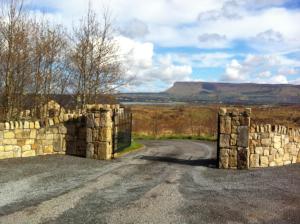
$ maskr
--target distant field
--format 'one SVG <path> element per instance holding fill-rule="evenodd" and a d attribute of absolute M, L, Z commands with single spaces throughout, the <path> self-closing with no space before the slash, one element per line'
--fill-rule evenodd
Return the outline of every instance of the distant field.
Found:
<path fill-rule="evenodd" d="M 127 107 L 130 107 L 133 113 L 133 132 L 136 137 L 143 138 L 182 138 L 205 139 L 210 140 L 216 138 L 217 124 L 217 114 L 220 106 L 218 105 L 203 106 L 199 105 L 132 105 Z M 300 126 L 300 106 L 288 106 L 286 107 L 252 107 L 252 122 L 257 123 L 274 123 L 284 125 L 291 127 Z"/>

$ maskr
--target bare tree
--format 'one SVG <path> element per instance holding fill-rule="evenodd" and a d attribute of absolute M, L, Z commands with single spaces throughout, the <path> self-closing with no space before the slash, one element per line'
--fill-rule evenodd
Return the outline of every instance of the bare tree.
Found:
<path fill-rule="evenodd" d="M 121 83 L 122 83 L 121 74 L 121 64 L 118 58 L 118 47 L 112 35 L 112 27 L 110 21 L 109 13 L 104 13 L 103 16 L 102 22 L 99 21 L 95 12 L 91 9 L 91 5 L 90 5 L 86 16 L 81 21 L 79 27 L 74 27 L 74 34 L 72 38 L 72 42 L 73 48 L 70 53 L 71 69 L 74 74 L 76 92 L 80 100 L 81 107 L 87 103 L 95 102 L 99 93 L 109 93 Z"/>
<path fill-rule="evenodd" d="M 103 13 L 102 20 L 98 19 L 97 14 L 92 10 L 90 4 L 87 14 L 80 22 L 79 26 L 73 28 L 73 33 L 67 33 L 61 25 L 50 25 L 50 22 L 44 18 L 33 18 L 23 6 L 23 0 L 0 0 L 2 4 L 0 16 L 0 83 L 1 105 L 4 109 L 6 115 L 6 119 L 17 117 L 24 108 L 25 99 L 31 98 L 30 103 L 36 116 L 40 115 L 39 109 L 43 105 L 47 104 L 52 94 L 62 94 L 66 92 L 73 94 L 77 94 L 80 101 L 80 107 L 84 107 L 85 103 L 92 103 L 96 102 L 99 94 L 110 93 L 116 88 L 123 84 L 122 73 L 122 65 L 118 54 L 119 50 L 113 34 L 113 30 L 108 10 Z"/>

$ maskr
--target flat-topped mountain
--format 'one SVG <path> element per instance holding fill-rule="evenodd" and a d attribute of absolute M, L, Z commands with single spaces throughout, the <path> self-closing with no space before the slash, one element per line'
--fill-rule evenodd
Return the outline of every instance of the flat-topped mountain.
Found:
<path fill-rule="evenodd" d="M 270 104 L 277 103 L 300 104 L 300 85 L 274 84 L 265 84 L 243 83 L 221 83 L 199 82 L 177 82 L 170 88 L 164 92 L 168 94 L 180 98 L 187 98 L 209 101 L 229 103 L 263 103 Z"/>
<path fill-rule="evenodd" d="M 169 89 L 160 93 L 126 93 L 118 94 L 117 98 L 122 102 L 141 102 L 156 103 L 160 102 L 167 103 L 178 102 L 197 103 L 206 104 L 213 103 L 236 104 L 261 104 L 265 105 L 278 104 L 296 104 L 300 105 L 300 85 L 272 84 L 236 83 L 221 83 L 199 82 L 177 82 Z"/>

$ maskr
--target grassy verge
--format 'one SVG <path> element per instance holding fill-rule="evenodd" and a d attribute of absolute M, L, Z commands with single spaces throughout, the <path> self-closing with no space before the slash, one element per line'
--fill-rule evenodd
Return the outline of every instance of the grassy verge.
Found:
<path fill-rule="evenodd" d="M 134 139 L 139 140 L 195 140 L 212 141 L 216 141 L 216 138 L 212 136 L 197 136 L 179 135 L 166 135 L 158 136 L 146 135 L 134 134 Z"/>
<path fill-rule="evenodd" d="M 134 140 L 133 140 L 131 144 L 132 145 L 122 150 L 115 154 L 115 157 L 118 157 L 126 154 L 140 149 L 144 147 L 144 145 Z"/>

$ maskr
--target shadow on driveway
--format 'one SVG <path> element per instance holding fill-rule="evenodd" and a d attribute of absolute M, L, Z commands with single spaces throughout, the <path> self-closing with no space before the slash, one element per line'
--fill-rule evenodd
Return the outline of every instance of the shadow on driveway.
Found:
<path fill-rule="evenodd" d="M 143 160 L 169 163 L 173 163 L 182 165 L 197 166 L 203 166 L 211 168 L 217 168 L 216 163 L 217 165 L 217 160 L 215 159 L 203 159 L 193 160 L 179 159 L 170 157 L 152 156 L 143 156 L 139 158 Z"/>

